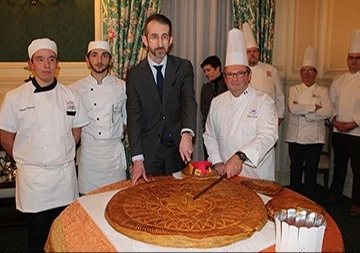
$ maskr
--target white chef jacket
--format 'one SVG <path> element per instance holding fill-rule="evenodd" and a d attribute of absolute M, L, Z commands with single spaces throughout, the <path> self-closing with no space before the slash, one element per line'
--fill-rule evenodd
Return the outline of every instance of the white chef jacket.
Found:
<path fill-rule="evenodd" d="M 16 191 L 16 209 L 25 212 L 38 212 L 70 204 L 78 197 L 78 189 L 74 162 L 75 152 L 75 143 L 71 128 L 78 128 L 90 123 L 85 108 L 79 96 L 68 88 L 59 83 L 51 90 L 34 93 L 35 87 L 30 81 L 7 93 L 3 101 L 0 113 L 0 128 L 9 132 L 16 133 L 13 149 L 13 156 L 17 166 Z"/>
<path fill-rule="evenodd" d="M 293 142 L 303 144 L 325 143 L 325 119 L 331 117 L 331 107 L 328 87 L 317 85 L 316 83 L 309 87 L 303 83 L 289 87 L 289 93 L 288 104 L 290 113 L 286 138 L 285 142 Z M 315 111 L 316 104 L 321 105 L 321 109 Z M 294 100 L 297 104 L 293 104 Z"/>
<path fill-rule="evenodd" d="M 248 177 L 275 180 L 275 166 L 274 145 L 278 138 L 278 120 L 273 100 L 266 94 L 249 86 L 240 97 L 234 97 L 229 90 L 219 95 L 212 100 L 206 124 L 205 134 L 203 134 L 204 140 L 209 156 L 209 160 L 212 164 L 221 163 L 226 163 L 227 160 L 238 151 L 244 152 L 249 160 L 245 161 L 241 175 Z"/>
<path fill-rule="evenodd" d="M 330 98 L 332 106 L 332 118 L 336 117 L 337 121 L 348 122 L 354 121 L 360 126 L 360 71 L 354 74 L 346 73 L 337 78 L 335 78 L 330 88 Z M 360 136 L 360 127 L 358 127 L 348 132 L 342 132 L 343 134 L 347 134 L 355 136 Z M 339 132 L 334 126 L 333 131 L 335 132 Z"/>
<path fill-rule="evenodd" d="M 109 74 L 102 79 L 102 84 L 98 84 L 96 79 L 91 74 L 69 86 L 76 90 L 82 98 L 91 121 L 89 125 L 85 126 L 82 131 L 80 152 L 79 157 L 78 172 L 80 193 L 87 193 L 97 188 L 117 181 L 126 179 L 126 160 L 124 147 L 121 141 L 124 134 L 124 126 L 127 122 L 126 107 L 126 89 L 124 81 Z"/>
<path fill-rule="evenodd" d="M 278 118 L 284 118 L 285 114 L 285 96 L 282 83 L 279 76 L 277 69 L 271 65 L 266 63 L 258 62 L 258 64 L 252 67 L 250 66 L 252 74 L 250 85 L 255 88 L 267 94 L 274 99 L 275 103 L 276 111 L 278 115 Z"/>

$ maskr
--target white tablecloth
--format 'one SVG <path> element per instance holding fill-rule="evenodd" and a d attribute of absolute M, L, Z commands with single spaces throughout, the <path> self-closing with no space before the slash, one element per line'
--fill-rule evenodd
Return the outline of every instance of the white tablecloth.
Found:
<path fill-rule="evenodd" d="M 104 216 L 105 207 L 114 194 L 118 192 L 118 190 L 80 197 L 78 200 L 82 206 L 118 252 L 175 252 L 204 252 L 204 249 L 188 248 L 179 248 L 165 247 L 149 244 L 132 239 L 116 231 L 109 225 Z M 256 252 L 275 244 L 275 224 L 269 220 L 260 232 L 256 232 L 248 239 L 239 241 L 230 245 L 222 247 L 206 249 L 207 252 Z M 271 198 L 264 195 L 260 194 L 259 195 L 265 203 Z"/>

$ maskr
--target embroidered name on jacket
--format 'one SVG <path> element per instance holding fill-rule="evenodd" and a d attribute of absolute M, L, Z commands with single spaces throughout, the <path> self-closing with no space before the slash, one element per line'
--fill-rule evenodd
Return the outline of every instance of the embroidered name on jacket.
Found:
<path fill-rule="evenodd" d="M 35 106 L 28 106 L 24 108 L 20 108 L 19 111 L 22 112 L 23 112 L 29 109 L 35 109 Z"/>
<path fill-rule="evenodd" d="M 76 113 L 75 105 L 73 101 L 67 101 L 66 106 L 66 111 L 67 115 L 72 116 L 74 116 Z"/>
<path fill-rule="evenodd" d="M 250 109 L 248 113 L 247 118 L 258 118 L 258 113 L 256 109 Z"/>

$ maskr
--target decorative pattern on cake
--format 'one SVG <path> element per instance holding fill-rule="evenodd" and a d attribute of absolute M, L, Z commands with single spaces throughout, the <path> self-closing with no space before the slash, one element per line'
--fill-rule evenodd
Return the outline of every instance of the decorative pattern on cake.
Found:
<path fill-rule="evenodd" d="M 253 191 L 239 184 L 224 180 L 194 202 L 192 197 L 214 180 L 195 180 L 191 178 L 186 178 L 182 180 L 174 179 L 157 181 L 138 185 L 116 193 L 107 205 L 105 212 L 106 219 L 115 230 L 131 238 L 148 243 L 164 246 L 183 248 L 208 248 L 224 246 L 248 238 L 255 232 L 261 230 L 267 221 L 267 212 L 264 204 L 260 197 Z"/>

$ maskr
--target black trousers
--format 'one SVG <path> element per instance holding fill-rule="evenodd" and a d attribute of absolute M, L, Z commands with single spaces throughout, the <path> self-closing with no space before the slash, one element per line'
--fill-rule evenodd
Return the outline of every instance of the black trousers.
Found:
<path fill-rule="evenodd" d="M 184 168 L 185 164 L 183 160 L 181 158 L 179 151 L 179 147 L 173 141 L 169 141 L 169 142 L 164 144 L 160 142 L 159 148 L 153 164 L 146 168 L 146 174 L 149 175 L 161 175 L 165 174 L 169 175 L 175 172 L 181 171 Z"/>
<path fill-rule="evenodd" d="M 290 188 L 312 199 L 315 199 L 315 190 L 316 186 L 317 170 L 321 153 L 323 148 L 323 144 L 307 144 L 289 143 L 289 154 L 291 162 L 290 167 Z M 302 190 L 302 179 L 303 171 L 305 172 L 304 185 L 304 190 Z"/>
<path fill-rule="evenodd" d="M 334 153 L 334 169 L 333 180 L 330 189 L 331 193 L 338 195 L 340 195 L 343 193 L 344 185 L 348 169 L 348 163 L 350 159 L 350 165 L 352 169 L 353 177 L 352 190 L 352 194 L 351 199 L 354 204 L 360 204 L 360 137 L 351 135 L 334 132 L 332 135 L 332 145 Z"/>
<path fill-rule="evenodd" d="M 28 252 L 44 252 L 44 248 L 52 223 L 55 219 L 67 206 L 62 206 L 64 207 L 60 207 L 40 212 L 36 213 L 24 213 L 27 221 L 28 227 Z"/>

